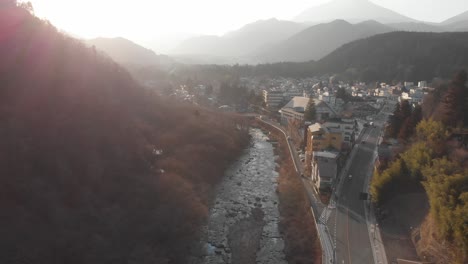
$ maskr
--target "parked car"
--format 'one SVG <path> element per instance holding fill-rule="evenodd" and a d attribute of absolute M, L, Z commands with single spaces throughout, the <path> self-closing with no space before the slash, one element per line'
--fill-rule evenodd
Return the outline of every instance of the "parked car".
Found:
<path fill-rule="evenodd" d="M 352 175 L 350 174 L 349 173 L 348 179 L 351 180 L 352 179 Z"/>

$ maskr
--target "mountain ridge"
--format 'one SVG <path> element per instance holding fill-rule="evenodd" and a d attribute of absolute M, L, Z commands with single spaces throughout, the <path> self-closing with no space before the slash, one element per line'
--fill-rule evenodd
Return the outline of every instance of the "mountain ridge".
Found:
<path fill-rule="evenodd" d="M 367 20 L 375 20 L 382 23 L 414 22 L 417 21 L 416 20 L 400 14 L 392 10 L 383 7 L 366 0 L 336 0 L 314 7 L 312 7 L 303 11 L 294 18 L 293 21 L 300 22 L 328 22 L 337 19 L 343 19 L 352 22 L 359 22 Z"/>
<path fill-rule="evenodd" d="M 354 40 L 377 34 L 389 32 L 395 29 L 372 20 L 354 24 L 341 20 L 335 20 L 329 23 L 325 23 L 313 26 L 306 29 L 284 41 L 266 50 L 263 50 L 253 56 L 263 62 L 289 61 L 296 62 L 320 59 L 342 45 Z"/>
<path fill-rule="evenodd" d="M 129 64 L 152 65 L 159 64 L 168 59 L 166 56 L 156 54 L 153 50 L 144 47 L 132 41 L 122 37 L 109 38 L 101 37 L 96 38 L 83 41 L 88 45 L 92 46 L 108 55 L 117 62 L 124 65 Z"/>

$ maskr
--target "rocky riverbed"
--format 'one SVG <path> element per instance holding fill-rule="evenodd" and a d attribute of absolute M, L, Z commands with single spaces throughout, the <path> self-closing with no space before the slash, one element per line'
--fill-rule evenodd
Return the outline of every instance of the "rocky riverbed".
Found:
<path fill-rule="evenodd" d="M 191 263 L 221 264 L 222 263 L 242 264 L 259 263 L 257 264 L 276 263 L 281 264 L 286 262 L 284 252 L 284 242 L 278 230 L 279 219 L 278 198 L 276 191 L 278 174 L 275 170 L 276 166 L 273 145 L 268 141 L 268 137 L 260 130 L 252 128 L 251 133 L 252 139 L 250 147 L 226 173 L 224 180 L 217 189 L 215 201 L 210 211 L 207 225 L 204 229 L 201 243 Z"/>

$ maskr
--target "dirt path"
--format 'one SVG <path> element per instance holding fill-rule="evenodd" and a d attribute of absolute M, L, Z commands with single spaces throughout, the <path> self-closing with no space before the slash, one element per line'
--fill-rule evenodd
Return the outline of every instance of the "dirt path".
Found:
<path fill-rule="evenodd" d="M 397 259 L 418 260 L 416 250 L 411 240 L 410 235 L 412 229 L 420 226 L 424 219 L 429 207 L 425 193 L 412 193 L 399 195 L 386 204 L 385 208 L 387 216 L 382 220 L 380 221 L 382 236 L 385 246 L 388 261 L 391 263 Z"/>

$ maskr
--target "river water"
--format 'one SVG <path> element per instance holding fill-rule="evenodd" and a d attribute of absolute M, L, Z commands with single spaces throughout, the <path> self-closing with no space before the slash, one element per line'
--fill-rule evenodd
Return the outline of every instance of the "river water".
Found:
<path fill-rule="evenodd" d="M 250 132 L 252 137 L 250 146 L 238 160 L 228 169 L 224 178 L 216 190 L 216 198 L 210 211 L 207 226 L 204 226 L 199 255 L 192 259 L 191 263 L 221 264 L 222 263 L 242 264 L 259 263 L 257 264 L 276 263 L 281 264 L 286 263 L 284 252 L 284 242 L 279 232 L 278 226 L 279 222 L 278 199 L 276 192 L 278 174 L 275 170 L 276 166 L 273 145 L 268 141 L 268 137 L 260 130 L 253 128 Z"/>

